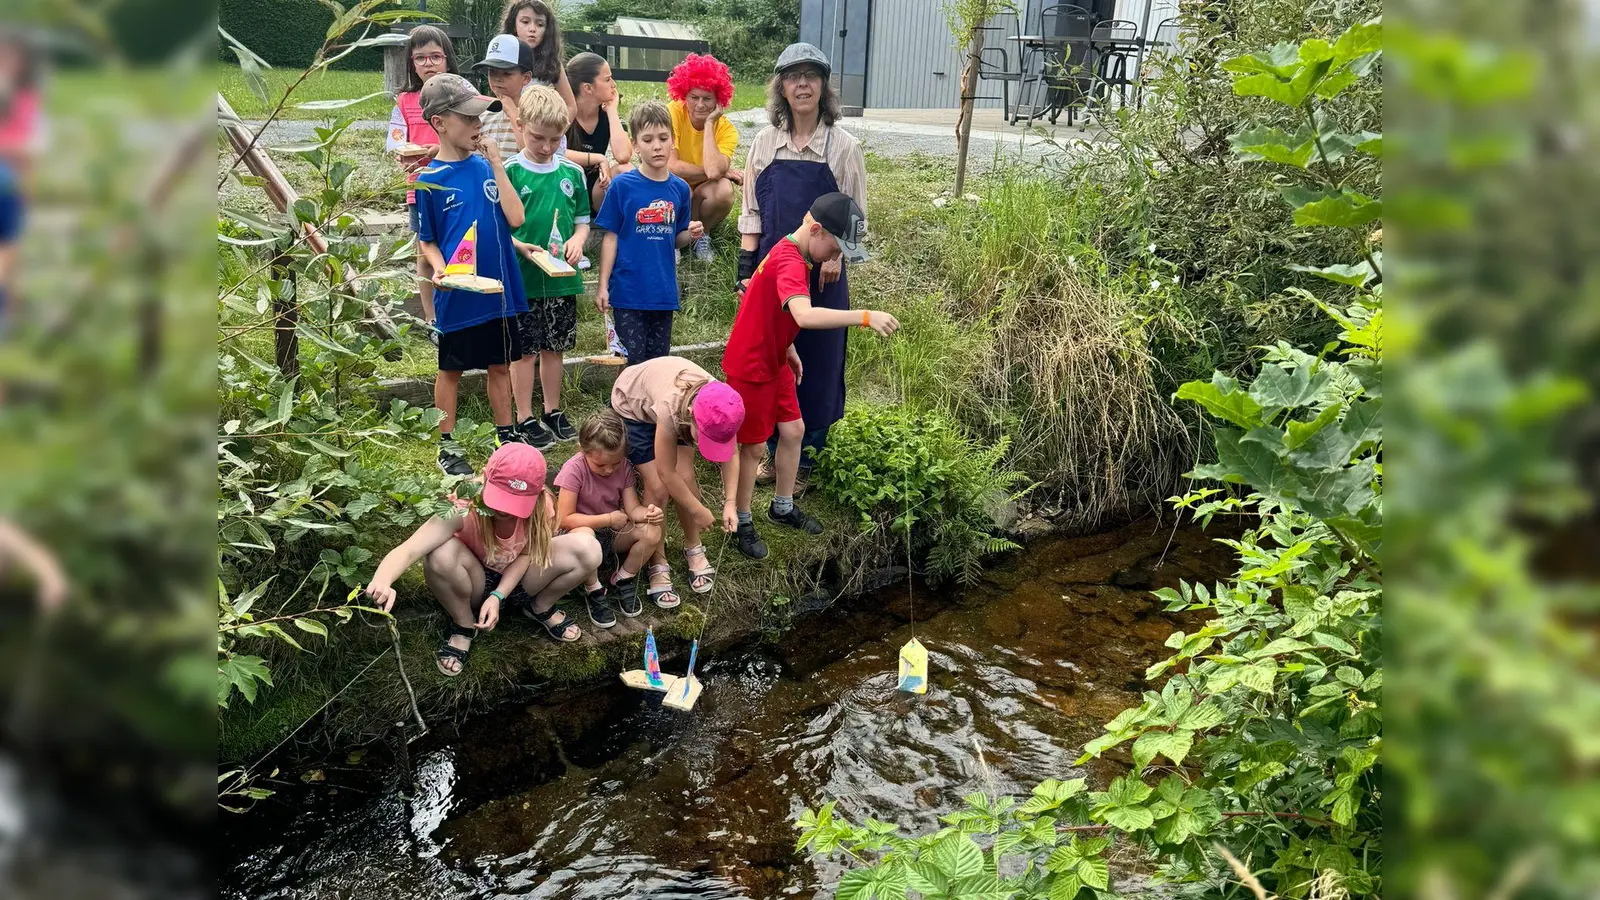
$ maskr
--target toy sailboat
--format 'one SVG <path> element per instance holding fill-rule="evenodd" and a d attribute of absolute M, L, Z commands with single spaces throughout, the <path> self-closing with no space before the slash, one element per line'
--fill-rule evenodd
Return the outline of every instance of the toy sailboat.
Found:
<path fill-rule="evenodd" d="M 914 637 L 901 648 L 899 656 L 899 669 L 898 690 L 918 694 L 925 694 L 927 690 L 928 661 L 926 648 L 915 638 Z"/>
<path fill-rule="evenodd" d="M 698 639 L 691 644 L 691 652 L 686 674 L 683 678 L 678 679 L 673 688 L 668 691 L 661 703 L 665 706 L 682 711 L 691 710 L 701 694 L 702 685 L 693 673 L 698 647 Z"/>
<path fill-rule="evenodd" d="M 632 688 L 664 693 L 670 691 L 680 680 L 676 676 L 665 675 L 661 672 L 658 652 L 653 634 L 653 627 L 647 630 L 644 652 L 644 668 L 639 670 L 631 670 L 621 673 L 620 677 L 624 684 Z"/>
<path fill-rule="evenodd" d="M 478 293 L 492 294 L 502 292 L 503 286 L 500 281 L 477 275 L 477 225 L 475 221 L 467 230 L 446 266 L 440 282 L 441 286 L 450 290 L 463 290 Z"/>
<path fill-rule="evenodd" d="M 600 365 L 615 366 L 623 366 L 627 363 L 626 352 L 617 335 L 611 312 L 608 310 L 604 316 L 606 331 L 608 355 L 595 355 L 586 357 L 587 362 Z"/>
<path fill-rule="evenodd" d="M 564 242 L 559 231 L 559 211 L 553 213 L 552 227 L 549 238 L 548 253 L 532 253 L 531 258 L 533 263 L 547 275 L 553 277 L 576 276 L 578 271 L 564 260 L 563 249 Z"/>

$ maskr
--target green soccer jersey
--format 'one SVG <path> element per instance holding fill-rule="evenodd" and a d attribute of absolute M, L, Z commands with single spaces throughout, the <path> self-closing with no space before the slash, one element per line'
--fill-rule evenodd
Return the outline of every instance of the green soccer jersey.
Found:
<path fill-rule="evenodd" d="M 547 164 L 534 163 L 525 153 L 519 153 L 505 162 L 507 175 L 525 210 L 525 223 L 513 233 L 518 240 L 543 247 L 558 257 L 562 255 L 561 246 L 573 236 L 578 225 L 588 223 L 591 215 L 590 200 L 582 168 L 559 154 Z M 526 295 L 531 298 L 572 296 L 584 293 L 581 275 L 553 277 L 522 257 L 520 263 Z"/>

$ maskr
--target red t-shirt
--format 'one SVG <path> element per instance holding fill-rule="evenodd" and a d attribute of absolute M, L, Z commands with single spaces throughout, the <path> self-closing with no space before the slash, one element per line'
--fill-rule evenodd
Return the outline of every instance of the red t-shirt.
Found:
<path fill-rule="evenodd" d="M 787 301 L 794 296 L 809 296 L 810 267 L 793 241 L 786 238 L 773 247 L 749 282 L 725 349 L 722 366 L 728 377 L 748 382 L 765 382 L 776 378 L 786 367 L 786 353 L 801 329 L 786 307 Z"/>

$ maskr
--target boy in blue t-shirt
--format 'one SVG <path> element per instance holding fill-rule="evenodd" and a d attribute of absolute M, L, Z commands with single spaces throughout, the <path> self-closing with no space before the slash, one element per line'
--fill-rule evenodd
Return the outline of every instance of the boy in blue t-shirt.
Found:
<path fill-rule="evenodd" d="M 639 168 L 614 177 L 594 224 L 604 231 L 596 305 L 602 313 L 613 309 L 616 331 L 630 366 L 670 354 L 673 313 L 679 306 L 675 253 L 705 234 L 701 221 L 689 221 L 692 194 L 687 183 L 667 169 L 673 144 L 671 114 L 660 101 L 648 101 L 635 108 L 628 118 Z"/>
<path fill-rule="evenodd" d="M 14 280 L 14 271 L 24 217 L 24 207 L 21 194 L 21 188 L 12 169 L 4 162 L 0 162 L 0 338 L 5 335 L 9 313 L 9 289 Z"/>
<path fill-rule="evenodd" d="M 505 172 L 496 142 L 479 140 L 482 112 L 499 109 L 501 102 L 481 95 L 461 76 L 443 72 L 430 78 L 420 93 L 421 110 L 441 139 L 439 152 L 417 180 L 418 247 L 431 265 L 436 288 L 434 302 L 439 338 L 439 371 L 435 385 L 435 406 L 443 412 L 438 466 L 448 475 L 471 475 L 474 471 L 453 439 L 459 381 L 464 370 L 487 369 L 487 392 L 501 443 L 517 439 L 513 423 L 509 364 L 523 355 L 516 316 L 528 309 L 511 233 L 524 222 L 524 209 Z M 474 263 L 477 276 L 500 281 L 503 292 L 488 294 L 442 287 L 447 260 L 458 254 Z M 476 246 L 463 249 L 463 241 L 475 227 Z"/>

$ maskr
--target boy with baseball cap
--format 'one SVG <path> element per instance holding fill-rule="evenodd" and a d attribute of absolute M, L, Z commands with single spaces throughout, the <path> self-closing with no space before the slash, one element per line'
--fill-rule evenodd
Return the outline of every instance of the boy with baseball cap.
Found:
<path fill-rule="evenodd" d="M 887 312 L 823 309 L 811 304 L 810 283 L 812 267 L 841 257 L 853 263 L 868 258 L 860 245 L 866 216 L 849 196 L 835 191 L 817 198 L 797 229 L 775 245 L 750 280 L 726 346 L 722 364 L 727 382 L 742 398 L 746 415 L 737 436 L 741 457 L 738 474 L 736 547 L 751 558 L 763 559 L 769 551 L 754 528 L 751 507 L 757 468 L 767 441 L 776 427 L 779 442 L 775 460 L 775 495 L 768 514 L 771 521 L 818 535 L 821 525 L 794 505 L 793 494 L 805 428 L 795 388 L 805 374 L 792 342 L 801 329 L 832 329 L 860 325 L 886 337 L 898 330 L 899 322 Z"/>
<path fill-rule="evenodd" d="M 533 83 L 534 49 L 511 34 L 500 34 L 491 39 L 485 53 L 485 58 L 473 65 L 473 71 L 486 73 L 489 92 L 501 101 L 501 109 L 486 111 L 482 116 L 482 133 L 485 140 L 493 140 L 499 145 L 503 159 L 509 159 L 523 147 L 520 130 L 515 124 L 516 114 L 522 94 Z M 556 154 L 563 155 L 565 148 L 564 141 Z"/>
<path fill-rule="evenodd" d="M 419 248 L 431 265 L 436 286 L 435 309 L 439 340 L 439 371 L 435 385 L 435 404 L 443 413 L 438 464 L 447 475 L 472 475 L 472 468 L 452 436 L 456 418 L 457 390 L 464 370 L 485 368 L 489 400 L 501 444 L 515 439 L 508 364 L 522 356 L 516 316 L 528 309 L 511 233 L 524 222 L 524 208 L 504 169 L 497 143 L 480 140 L 482 113 L 502 107 L 499 100 L 482 96 L 460 75 L 441 73 L 430 78 L 420 93 L 421 110 L 439 136 L 440 148 L 432 163 L 419 175 L 417 196 Z M 446 260 L 459 255 L 471 260 L 479 277 L 500 282 L 502 290 L 495 294 L 443 287 Z M 475 234 L 476 245 L 466 241 Z"/>

